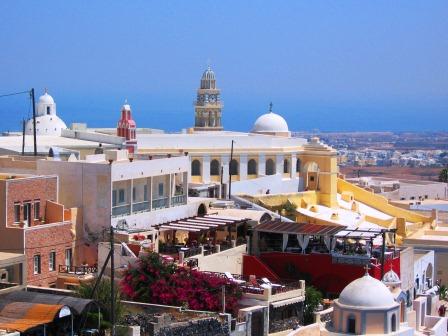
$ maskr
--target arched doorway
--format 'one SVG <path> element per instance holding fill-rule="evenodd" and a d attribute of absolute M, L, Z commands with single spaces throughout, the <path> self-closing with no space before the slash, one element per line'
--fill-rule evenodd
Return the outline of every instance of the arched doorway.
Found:
<path fill-rule="evenodd" d="M 257 175 L 257 164 L 256 160 L 252 159 L 251 158 L 248 162 L 247 174 L 250 175 Z"/>
<path fill-rule="evenodd" d="M 301 161 L 298 157 L 296 161 L 296 173 L 299 173 L 301 170 Z"/>
<path fill-rule="evenodd" d="M 303 172 L 305 176 L 305 185 L 307 190 L 318 190 L 319 184 L 319 172 L 320 170 L 318 165 L 316 162 L 310 161 L 305 164 L 303 168 Z"/>
<path fill-rule="evenodd" d="M 347 319 L 347 333 L 354 334 L 356 333 L 356 320 L 354 316 L 349 316 Z"/>
<path fill-rule="evenodd" d="M 266 175 L 274 175 L 276 173 L 275 168 L 275 164 L 273 160 L 271 159 L 267 159 L 266 162 Z"/>
<path fill-rule="evenodd" d="M 201 176 L 201 164 L 199 160 L 193 160 L 191 164 L 191 175 L 194 176 Z"/>
<path fill-rule="evenodd" d="M 397 329 L 397 323 L 396 314 L 392 314 L 391 319 L 391 332 L 395 332 Z"/>
<path fill-rule="evenodd" d="M 198 208 L 197 215 L 200 216 L 204 216 L 207 212 L 206 210 L 206 206 L 205 205 L 201 203 L 199 207 Z"/>
<path fill-rule="evenodd" d="M 431 288 L 433 285 L 433 266 L 430 262 L 427 266 L 425 273 L 426 277 L 425 280 L 425 284 L 427 289 Z"/>
<path fill-rule="evenodd" d="M 230 173 L 232 176 L 239 175 L 239 165 L 237 160 L 233 159 L 232 160 L 230 163 Z"/>
<path fill-rule="evenodd" d="M 211 161 L 210 168 L 210 175 L 213 176 L 220 176 L 220 164 L 218 160 L 215 159 Z"/>
<path fill-rule="evenodd" d="M 283 169 L 283 173 L 285 174 L 289 174 L 290 172 L 290 164 L 288 159 L 284 159 Z"/>

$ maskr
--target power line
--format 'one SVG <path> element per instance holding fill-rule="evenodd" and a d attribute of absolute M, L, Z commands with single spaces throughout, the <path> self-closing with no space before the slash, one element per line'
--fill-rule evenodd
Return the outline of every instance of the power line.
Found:
<path fill-rule="evenodd" d="M 0 95 L 0 98 L 11 96 L 17 95 L 21 94 L 30 93 L 29 89 L 28 91 L 24 91 L 20 92 L 12 93 Z"/>

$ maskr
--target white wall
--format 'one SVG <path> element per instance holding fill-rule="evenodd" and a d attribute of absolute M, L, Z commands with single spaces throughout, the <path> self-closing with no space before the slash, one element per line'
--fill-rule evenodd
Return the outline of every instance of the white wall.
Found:
<path fill-rule="evenodd" d="M 242 265 L 243 253 L 246 253 L 246 244 L 230 249 L 221 252 L 205 256 L 200 255 L 191 257 L 198 259 L 198 266 L 200 271 L 219 272 L 223 273 L 225 272 L 229 272 L 233 274 L 242 274 Z"/>
<path fill-rule="evenodd" d="M 269 189 L 271 194 L 282 193 L 290 193 L 299 191 L 301 187 L 302 183 L 302 179 L 283 179 L 282 174 L 274 174 L 276 175 L 271 175 L 243 181 L 237 181 L 232 183 L 232 194 L 247 194 L 251 195 L 260 194 L 264 194 Z"/>

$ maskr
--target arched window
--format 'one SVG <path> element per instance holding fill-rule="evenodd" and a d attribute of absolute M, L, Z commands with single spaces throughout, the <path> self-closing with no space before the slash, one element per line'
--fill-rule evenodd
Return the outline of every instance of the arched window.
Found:
<path fill-rule="evenodd" d="M 234 159 L 232 159 L 232 161 L 230 163 L 230 174 L 233 175 L 239 175 L 239 170 L 238 161 Z"/>
<path fill-rule="evenodd" d="M 274 175 L 276 173 L 275 170 L 275 165 L 273 160 L 272 159 L 268 159 L 267 161 L 266 159 L 266 175 Z"/>
<path fill-rule="evenodd" d="M 283 172 L 284 174 L 288 174 L 290 172 L 289 161 L 288 159 L 284 159 L 284 163 Z"/>
<path fill-rule="evenodd" d="M 257 175 L 257 164 L 256 160 L 252 159 L 251 158 L 248 162 L 247 173 L 249 175 Z"/>
<path fill-rule="evenodd" d="M 296 163 L 296 172 L 299 173 L 301 169 L 301 162 L 299 158 L 297 158 Z"/>
<path fill-rule="evenodd" d="M 201 164 L 199 160 L 193 160 L 191 166 L 191 175 L 194 176 L 201 176 Z"/>
<path fill-rule="evenodd" d="M 392 314 L 391 319 L 391 332 L 395 332 L 397 328 L 396 325 L 397 323 L 396 318 L 396 314 Z"/>
<path fill-rule="evenodd" d="M 48 115 L 50 114 L 50 106 L 47 106 L 46 109 L 47 116 Z"/>
<path fill-rule="evenodd" d="M 220 164 L 218 160 L 215 159 L 211 161 L 210 168 L 210 175 L 213 176 L 220 176 Z"/>
<path fill-rule="evenodd" d="M 354 316 L 349 316 L 347 320 L 347 333 L 354 334 L 356 333 L 356 320 Z"/>

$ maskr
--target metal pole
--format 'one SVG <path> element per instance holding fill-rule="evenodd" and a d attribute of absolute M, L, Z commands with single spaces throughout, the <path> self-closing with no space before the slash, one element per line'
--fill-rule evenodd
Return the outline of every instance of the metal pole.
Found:
<path fill-rule="evenodd" d="M 229 191 L 228 198 L 230 201 L 231 197 L 231 191 L 232 175 L 232 171 L 231 166 L 233 158 L 233 152 L 234 144 L 234 140 L 232 140 L 231 145 L 230 163 L 229 164 Z"/>
<path fill-rule="evenodd" d="M 112 327 L 111 332 L 111 336 L 115 336 L 115 295 L 114 274 L 114 268 L 115 270 L 114 263 L 114 229 L 111 224 L 110 231 L 110 246 L 111 252 L 110 257 L 111 267 L 111 271 L 110 275 L 111 281 L 111 321 L 110 320 Z"/>
<path fill-rule="evenodd" d="M 35 101 L 35 97 L 34 88 L 32 88 L 31 91 L 31 96 L 33 112 L 33 131 L 34 149 L 34 156 L 37 156 L 37 143 L 36 124 L 36 120 Z"/>
<path fill-rule="evenodd" d="M 25 139 L 25 128 L 26 123 L 25 119 L 23 119 L 22 124 L 22 130 L 23 134 L 22 135 L 22 156 L 24 156 Z"/>
<path fill-rule="evenodd" d="M 384 230 L 382 230 L 382 242 L 381 259 L 381 279 L 383 278 L 384 274 L 384 266 L 385 260 L 386 238 L 386 231 Z"/>

